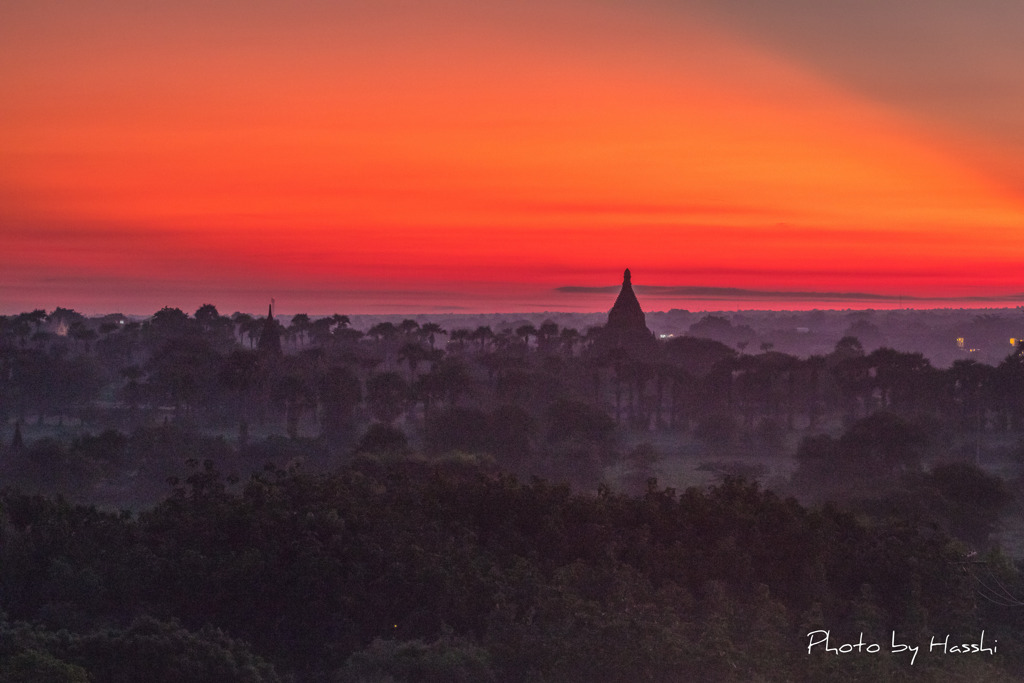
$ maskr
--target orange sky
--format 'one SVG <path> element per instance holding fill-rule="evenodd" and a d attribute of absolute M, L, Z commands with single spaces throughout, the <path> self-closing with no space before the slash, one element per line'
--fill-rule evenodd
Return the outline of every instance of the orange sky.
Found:
<path fill-rule="evenodd" d="M 164 305 L 258 311 L 274 295 L 281 313 L 578 310 L 608 309 L 607 295 L 568 294 L 556 288 L 613 286 L 628 265 L 637 285 L 732 287 L 765 291 L 860 292 L 934 300 L 981 296 L 1004 303 L 1021 298 L 1024 212 L 1024 136 L 980 105 L 954 107 L 931 91 L 942 72 L 899 73 L 908 87 L 896 88 L 869 68 L 876 51 L 866 44 L 862 71 L 827 43 L 760 33 L 708 10 L 706 5 L 549 0 L 416 2 L 222 3 L 37 2 L 0 9 L 0 252 L 0 313 L 68 305 L 86 312 L 150 313 Z M 976 67 L 994 107 L 1020 94 L 988 60 Z M 647 309 L 703 307 L 687 298 L 644 299 Z M 939 51 L 951 24 L 937 24 L 931 36 Z M 763 304 L 806 307 L 822 302 L 788 300 Z M 970 57 L 971 35 L 956 45 Z"/>

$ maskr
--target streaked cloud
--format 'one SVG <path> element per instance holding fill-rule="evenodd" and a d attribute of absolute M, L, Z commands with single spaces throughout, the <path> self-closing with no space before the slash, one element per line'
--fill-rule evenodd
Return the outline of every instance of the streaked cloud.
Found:
<path fill-rule="evenodd" d="M 990 296 L 924 296 L 902 295 L 861 292 L 769 290 L 748 289 L 727 287 L 634 285 L 633 289 L 639 294 L 661 299 L 673 298 L 706 301 L 712 300 L 735 301 L 763 300 L 775 302 L 793 301 L 806 302 L 841 302 L 845 301 L 899 303 L 904 302 L 909 304 L 943 302 L 982 303 L 995 303 L 1019 300 L 1024 302 L 1024 293 Z M 580 286 L 563 286 L 555 288 L 557 292 L 568 294 L 588 294 L 615 295 L 621 286 L 586 287 Z"/>

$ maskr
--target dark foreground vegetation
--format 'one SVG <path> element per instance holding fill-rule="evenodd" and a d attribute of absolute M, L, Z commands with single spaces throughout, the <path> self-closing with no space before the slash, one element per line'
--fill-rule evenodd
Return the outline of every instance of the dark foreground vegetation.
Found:
<path fill-rule="evenodd" d="M 1024 670 L 1024 651 L 1014 637 L 1024 626 L 1024 610 L 981 598 L 978 582 L 1024 596 L 1024 583 L 999 555 L 969 558 L 951 537 L 898 520 L 867 523 L 829 506 L 812 510 L 735 479 L 704 491 L 651 489 L 641 496 L 572 494 L 568 488 L 535 481 L 529 485 L 462 460 L 401 461 L 361 458 L 334 475 L 309 476 L 272 469 L 232 487 L 211 467 L 197 464 L 164 502 L 138 515 L 109 513 L 56 500 L 7 492 L 0 499 L 0 588 L 5 613 L 0 628 L 0 680 L 97 681 L 489 681 L 1012 680 Z M 927 648 L 932 636 L 976 643 L 982 629 L 999 644 L 996 655 L 920 653 L 912 666 L 908 655 L 890 652 L 891 636 Z M 883 643 L 883 653 L 840 656 L 807 652 L 808 632 L 829 628 L 837 639 Z"/>
<path fill-rule="evenodd" d="M 998 542 L 1013 520 L 1024 452 L 1024 346 L 990 366 L 965 356 L 940 369 L 919 353 L 865 347 L 852 335 L 839 338 L 830 353 L 803 357 L 696 336 L 651 342 L 641 351 L 607 345 L 600 328 L 579 331 L 549 322 L 458 330 L 409 320 L 356 330 L 345 317 L 294 316 L 287 325 L 203 306 L 193 316 L 167 308 L 147 320 L 87 319 L 67 309 L 0 318 L 0 681 L 623 681 L 1020 680 L 1024 673 L 1024 580 Z M 831 646 L 879 643 L 879 652 L 808 650 L 808 633 L 830 633 Z M 665 482 L 699 470 L 717 484 L 665 488 Z M 948 635 L 950 644 L 978 643 L 978 653 L 928 647 Z M 921 648 L 914 661 L 896 643 Z M 705 318 L 692 331 L 723 325 Z"/>

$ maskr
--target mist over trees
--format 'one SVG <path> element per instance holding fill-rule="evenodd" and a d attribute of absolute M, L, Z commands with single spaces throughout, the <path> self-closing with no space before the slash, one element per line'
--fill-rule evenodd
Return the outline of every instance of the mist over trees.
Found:
<path fill-rule="evenodd" d="M 140 321 L 116 314 L 91 319 L 61 307 L 0 318 L 0 681 L 47 675 L 53 680 L 169 680 L 184 667 L 198 680 L 756 680 L 899 680 L 923 669 L 934 679 L 1016 680 L 1024 669 L 1019 641 L 1024 590 L 1016 560 L 1024 555 L 1017 490 L 1024 461 L 1024 346 L 1018 342 L 1022 312 L 647 313 L 653 336 L 640 347 L 609 341 L 600 315 L 402 317 L 225 315 L 208 303 L 191 314 L 167 307 Z M 860 630 L 883 642 L 895 630 L 918 642 L 937 632 L 975 639 L 982 628 L 1001 634 L 998 657 L 928 658 L 911 669 L 897 655 L 841 661 L 807 655 L 806 635 L 818 627 L 855 639 Z"/>

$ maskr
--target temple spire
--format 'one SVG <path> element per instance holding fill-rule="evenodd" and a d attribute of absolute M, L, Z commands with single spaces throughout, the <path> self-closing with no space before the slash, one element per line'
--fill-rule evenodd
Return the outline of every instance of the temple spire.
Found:
<path fill-rule="evenodd" d="M 282 350 L 280 338 L 280 331 L 278 325 L 273 316 L 273 300 L 268 307 L 268 315 L 264 322 L 261 332 L 258 345 L 258 350 L 261 355 L 278 356 L 282 355 Z"/>
<path fill-rule="evenodd" d="M 641 330 L 649 334 L 646 325 L 645 316 L 632 288 L 630 271 L 628 268 L 624 271 L 622 288 L 609 314 L 607 326 L 617 328 Z"/>
<path fill-rule="evenodd" d="M 655 344 L 651 331 L 647 328 L 645 315 L 631 285 L 631 273 L 628 268 L 624 270 L 622 286 L 614 304 L 608 315 L 608 320 L 602 333 L 601 349 L 608 350 L 616 348 L 623 348 L 631 352 L 642 354 L 652 352 Z"/>

